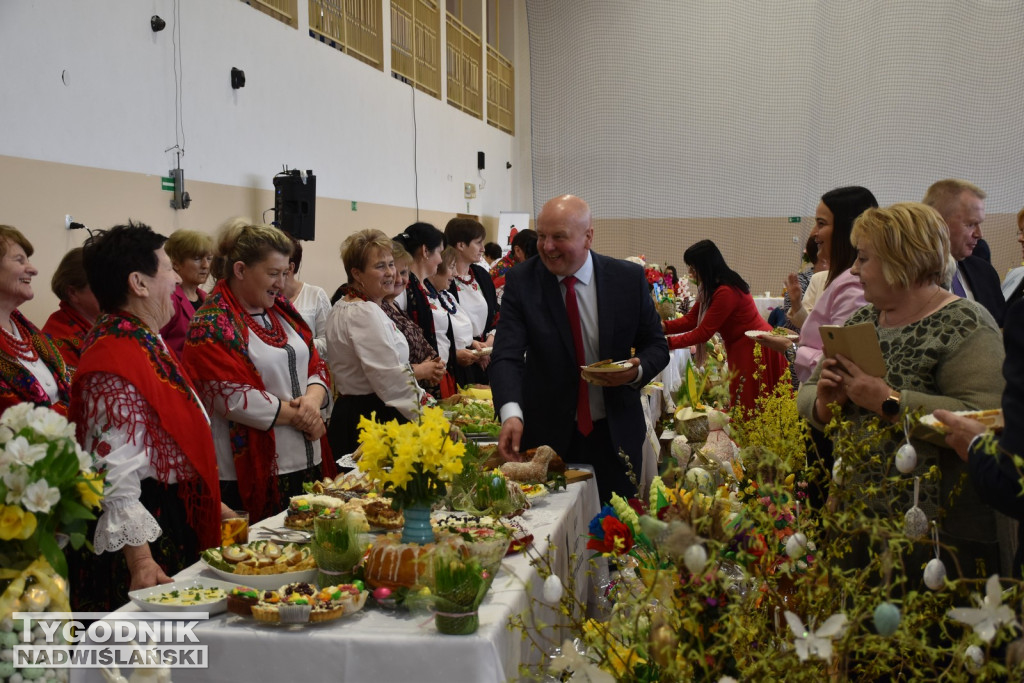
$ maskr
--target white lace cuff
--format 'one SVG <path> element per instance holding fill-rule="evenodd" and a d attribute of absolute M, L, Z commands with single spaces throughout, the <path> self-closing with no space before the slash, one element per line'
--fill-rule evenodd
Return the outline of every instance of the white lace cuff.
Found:
<path fill-rule="evenodd" d="M 104 511 L 97 523 L 94 539 L 94 550 L 96 554 L 119 551 L 125 545 L 138 546 L 155 541 L 163 532 L 158 523 L 146 508 L 137 500 L 121 499 L 104 503 Z"/>

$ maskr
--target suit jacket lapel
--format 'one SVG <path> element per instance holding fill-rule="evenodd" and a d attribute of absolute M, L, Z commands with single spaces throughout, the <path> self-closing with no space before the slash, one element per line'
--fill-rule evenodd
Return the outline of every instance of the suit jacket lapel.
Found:
<path fill-rule="evenodd" d="M 575 359 L 575 351 L 570 328 L 559 282 L 556 276 L 541 265 L 541 291 L 544 303 L 548 308 L 562 342 L 564 351 L 570 359 Z"/>
<path fill-rule="evenodd" d="M 597 254 L 592 252 L 594 270 L 592 283 L 596 288 L 596 292 L 598 320 L 598 338 L 599 359 L 612 358 L 614 354 L 612 347 L 613 343 L 614 315 L 614 304 L 612 300 L 612 286 L 604 280 L 603 266 Z M 617 357 L 613 360 L 622 360 Z"/>

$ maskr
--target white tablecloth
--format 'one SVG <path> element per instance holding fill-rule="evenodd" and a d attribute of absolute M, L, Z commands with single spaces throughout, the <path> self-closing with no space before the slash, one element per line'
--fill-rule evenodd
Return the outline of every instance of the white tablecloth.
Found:
<path fill-rule="evenodd" d="M 578 599 L 586 605 L 589 585 L 586 539 L 588 523 L 600 510 L 596 482 L 593 478 L 535 500 L 533 507 L 524 514 L 525 525 L 535 538 L 531 551 L 507 558 L 479 610 L 480 626 L 476 633 L 466 636 L 440 635 L 424 615 L 382 611 L 369 605 L 357 614 L 321 626 L 285 628 L 255 625 L 252 620 L 229 614 L 221 614 L 194 629 L 201 645 L 209 646 L 209 669 L 173 669 L 174 683 L 193 681 L 234 683 L 238 681 L 338 681 L 470 683 L 517 680 L 519 663 L 539 661 L 541 655 L 507 626 L 510 618 L 528 608 L 528 595 L 541 596 L 541 587 L 536 568 L 530 566 L 530 557 L 542 555 L 552 546 L 558 575 L 575 574 Z M 174 577 L 180 579 L 214 575 L 199 562 Z M 73 670 L 72 681 L 102 681 L 98 670 Z M 545 634 L 551 647 L 560 645 L 564 634 L 548 629 Z M 266 521 L 271 526 L 280 526 L 282 516 Z M 548 624 L 555 623 L 550 614 L 538 616 Z M 137 611 L 133 604 L 120 611 Z M 577 559 L 574 567 L 569 566 L 573 554 Z"/>
<path fill-rule="evenodd" d="M 644 389 L 642 399 L 647 431 L 643 449 L 640 496 L 645 499 L 651 483 L 659 471 L 659 457 L 661 446 L 655 428 L 663 413 L 675 411 L 674 395 L 681 383 L 686 364 L 690 357 L 689 349 L 677 349 L 670 351 L 669 363 L 652 381 L 662 383 L 659 389 L 656 384 L 648 384 Z"/>
<path fill-rule="evenodd" d="M 754 301 L 761 315 L 766 321 L 773 309 L 782 307 L 784 303 L 784 299 L 781 297 L 754 297 Z"/>

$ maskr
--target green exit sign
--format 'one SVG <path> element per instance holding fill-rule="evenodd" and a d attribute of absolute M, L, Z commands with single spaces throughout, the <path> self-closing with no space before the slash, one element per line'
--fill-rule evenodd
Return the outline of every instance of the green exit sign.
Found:
<path fill-rule="evenodd" d="M 174 191 L 174 181 L 173 177 L 161 177 L 161 189 L 167 191 Z"/>
<path fill-rule="evenodd" d="M 791 223 L 800 223 L 803 219 L 799 216 L 792 216 L 788 218 L 788 222 Z"/>

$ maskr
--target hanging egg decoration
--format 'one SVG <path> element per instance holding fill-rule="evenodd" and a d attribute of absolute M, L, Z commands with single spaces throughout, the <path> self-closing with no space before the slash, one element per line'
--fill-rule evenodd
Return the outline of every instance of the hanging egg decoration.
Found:
<path fill-rule="evenodd" d="M 837 457 L 834 462 L 832 469 L 832 479 L 835 484 L 842 485 L 845 481 L 845 472 L 843 468 L 842 457 Z"/>
<path fill-rule="evenodd" d="M 917 465 L 917 458 L 916 449 L 909 443 L 904 443 L 898 450 L 895 457 L 895 465 L 898 471 L 904 474 L 908 474 L 914 471 Z"/>
<path fill-rule="evenodd" d="M 925 585 L 930 589 L 934 591 L 940 590 L 944 585 L 947 572 L 943 562 L 938 558 L 934 558 L 926 564 L 923 576 Z"/>
<path fill-rule="evenodd" d="M 707 564 L 707 553 L 702 544 L 695 543 L 687 548 L 683 555 L 684 563 L 690 572 L 696 574 L 701 572 Z"/>
<path fill-rule="evenodd" d="M 981 648 L 977 645 L 969 645 L 964 652 L 964 660 L 966 669 L 973 675 L 979 673 L 984 663 L 984 654 Z"/>
<path fill-rule="evenodd" d="M 543 586 L 543 596 L 545 601 L 552 604 L 557 603 L 561 598 L 563 594 L 563 586 L 559 576 L 552 574 L 545 579 Z"/>
<path fill-rule="evenodd" d="M 873 614 L 873 622 L 877 633 L 885 637 L 889 637 L 895 633 L 901 620 L 901 615 L 899 610 L 896 606 L 889 602 L 883 602 L 876 607 Z"/>
<path fill-rule="evenodd" d="M 926 515 L 921 508 L 914 506 L 905 513 L 904 527 L 904 531 L 907 536 L 912 539 L 917 540 L 924 537 L 928 530 L 928 520 Z"/>
<path fill-rule="evenodd" d="M 795 559 L 800 558 L 807 554 L 807 541 L 806 537 L 803 533 L 797 532 L 788 537 L 785 546 L 786 553 L 789 557 Z"/>

